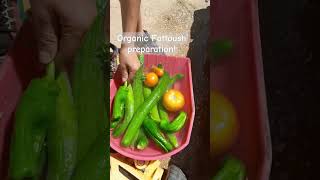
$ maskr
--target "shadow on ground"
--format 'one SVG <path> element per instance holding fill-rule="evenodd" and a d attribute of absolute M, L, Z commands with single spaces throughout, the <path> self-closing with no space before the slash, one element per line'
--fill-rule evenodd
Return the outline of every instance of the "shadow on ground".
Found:
<path fill-rule="evenodd" d="M 209 108 L 209 93 L 208 89 L 210 88 L 209 74 L 209 64 L 205 56 L 209 30 L 209 8 L 202 9 L 194 11 L 194 21 L 191 28 L 191 39 L 194 39 L 189 45 L 189 49 L 187 56 L 191 59 L 192 63 L 193 86 L 196 109 L 192 135 L 189 146 L 184 151 L 173 157 L 171 163 L 175 164 L 181 168 L 185 173 L 189 180 L 206 179 L 209 177 L 209 152 L 210 148 L 209 123 L 210 112 Z"/>

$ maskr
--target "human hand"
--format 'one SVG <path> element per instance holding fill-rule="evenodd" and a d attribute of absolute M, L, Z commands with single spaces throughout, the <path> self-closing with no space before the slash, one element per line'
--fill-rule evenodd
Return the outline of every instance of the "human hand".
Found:
<path fill-rule="evenodd" d="M 35 29 L 40 62 L 46 64 L 50 62 L 54 59 L 56 60 L 58 65 L 67 60 L 71 60 L 74 55 L 76 50 L 80 47 L 82 38 L 85 32 L 88 30 L 96 15 L 96 10 L 95 1 L 89 0 L 30 0 L 31 5 L 32 21 Z"/>
<path fill-rule="evenodd" d="M 118 72 L 121 77 L 121 80 L 123 83 L 128 80 L 128 81 L 132 81 L 136 71 L 139 69 L 140 65 L 140 61 L 139 61 L 136 53 L 128 53 L 128 49 L 126 48 L 121 48 L 119 56 L 119 59 L 120 63 L 118 67 Z"/>

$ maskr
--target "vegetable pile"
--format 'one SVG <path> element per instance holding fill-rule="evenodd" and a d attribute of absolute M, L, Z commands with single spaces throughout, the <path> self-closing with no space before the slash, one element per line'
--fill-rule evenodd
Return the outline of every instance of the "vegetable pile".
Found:
<path fill-rule="evenodd" d="M 183 78 L 183 74 L 177 74 L 171 77 L 165 70 L 162 65 L 154 66 L 148 72 L 144 73 L 146 70 L 144 67 L 144 56 L 140 54 L 139 58 L 141 65 L 139 69 L 136 73 L 132 83 L 130 84 L 127 82 L 120 86 L 114 98 L 111 127 L 113 138 L 121 138 L 121 146 L 135 148 L 133 149 L 143 150 L 148 147 L 150 139 L 165 152 L 170 152 L 175 148 L 179 147 L 179 143 L 175 134 L 183 128 L 187 119 L 187 114 L 182 109 L 185 102 L 182 94 L 179 90 L 170 89 L 175 82 Z M 171 122 L 168 113 L 174 113 L 176 117 Z"/>
<path fill-rule="evenodd" d="M 104 18 L 106 11 L 107 0 L 97 0 L 98 15 L 88 31 L 85 35 L 81 46 L 76 54 L 73 69 L 72 86 L 69 82 L 68 74 L 63 70 L 55 70 L 54 63 L 48 64 L 47 71 L 45 77 L 32 79 L 27 88 L 24 92 L 17 106 L 15 114 L 15 121 L 10 150 L 9 173 L 10 179 L 40 179 L 44 176 L 49 180 L 103 180 L 108 179 L 109 175 L 105 172 L 109 165 L 108 145 L 109 127 L 108 113 L 107 109 L 109 101 L 107 98 L 108 89 L 105 80 L 108 80 L 105 66 L 107 57 L 107 52 L 101 52 L 106 43 L 104 27 Z"/>

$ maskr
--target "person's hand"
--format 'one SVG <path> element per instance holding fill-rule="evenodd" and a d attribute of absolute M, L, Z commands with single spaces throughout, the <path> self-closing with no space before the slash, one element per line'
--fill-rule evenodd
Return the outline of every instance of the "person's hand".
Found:
<path fill-rule="evenodd" d="M 138 70 L 140 66 L 140 62 L 138 59 L 137 54 L 133 52 L 129 53 L 128 54 L 127 48 L 121 48 L 119 56 L 119 59 L 120 63 L 118 67 L 118 71 L 120 74 L 122 82 L 128 81 L 132 81 L 136 71 Z"/>
<path fill-rule="evenodd" d="M 32 21 L 35 29 L 39 52 L 39 61 L 46 64 L 55 59 L 60 62 L 71 59 L 74 55 L 76 50 L 80 47 L 82 38 L 84 34 L 88 29 L 96 16 L 96 10 L 95 1 L 91 0 L 30 0 L 31 5 Z"/>

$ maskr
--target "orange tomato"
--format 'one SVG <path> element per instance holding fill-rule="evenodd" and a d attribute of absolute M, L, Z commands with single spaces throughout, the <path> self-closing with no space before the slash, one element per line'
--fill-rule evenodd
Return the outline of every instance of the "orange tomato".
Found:
<path fill-rule="evenodd" d="M 162 65 L 157 65 L 159 66 L 152 66 L 152 71 L 157 74 L 158 77 L 162 77 L 164 73 L 164 69 L 163 69 Z"/>
<path fill-rule="evenodd" d="M 239 124 L 237 120 L 236 112 L 232 103 L 225 97 L 221 94 L 215 91 L 211 92 L 210 101 L 210 135 L 211 149 L 211 153 L 215 156 L 228 151 L 235 141 L 238 134 L 239 128 Z"/>
<path fill-rule="evenodd" d="M 172 112 L 176 112 L 182 109 L 185 103 L 185 100 L 183 95 L 180 91 L 172 89 L 170 89 L 164 94 L 162 102 L 164 107 L 169 111 Z"/>
<path fill-rule="evenodd" d="M 158 77 L 156 73 L 152 72 L 146 74 L 144 84 L 149 87 L 153 87 L 157 85 L 158 81 Z"/>

